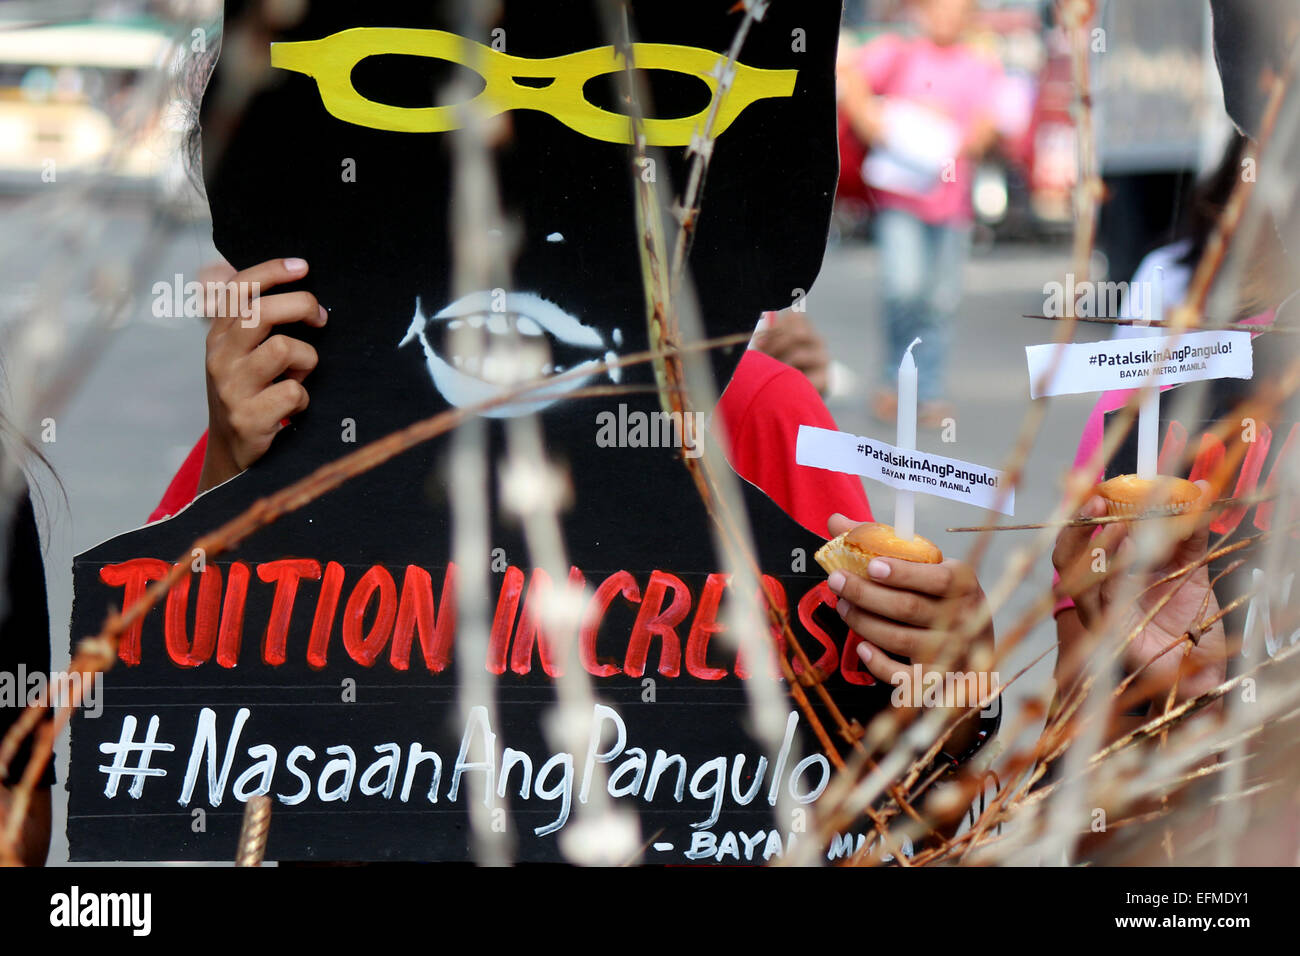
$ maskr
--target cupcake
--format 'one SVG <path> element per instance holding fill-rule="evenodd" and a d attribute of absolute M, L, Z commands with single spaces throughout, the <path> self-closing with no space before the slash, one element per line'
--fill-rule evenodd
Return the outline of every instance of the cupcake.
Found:
<path fill-rule="evenodd" d="M 910 542 L 897 537 L 891 525 L 869 522 L 857 526 L 829 541 L 815 553 L 815 560 L 829 573 L 839 570 L 867 578 L 867 565 L 873 557 L 889 557 L 920 563 L 938 564 L 942 562 L 943 556 L 939 548 L 924 537 L 914 536 Z"/>
<path fill-rule="evenodd" d="M 1096 490 L 1105 501 L 1110 516 L 1131 517 L 1146 513 L 1176 515 L 1188 512 L 1201 498 L 1200 487 L 1185 479 L 1166 476 L 1159 476 L 1154 479 L 1143 479 L 1130 474 L 1113 477 L 1099 485 Z"/>

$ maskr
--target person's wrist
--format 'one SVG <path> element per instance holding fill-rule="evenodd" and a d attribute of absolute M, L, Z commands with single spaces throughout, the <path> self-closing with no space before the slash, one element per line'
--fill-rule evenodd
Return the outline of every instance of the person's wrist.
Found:
<path fill-rule="evenodd" d="M 235 458 L 229 441 L 225 436 L 223 429 L 216 423 L 210 422 L 203 464 L 200 474 L 199 491 L 205 491 L 222 483 L 237 475 L 242 471 Z"/>
<path fill-rule="evenodd" d="M 1001 711 L 1000 700 L 990 704 L 991 713 L 986 710 L 975 710 L 962 720 L 940 750 L 930 768 L 930 772 L 942 771 L 946 774 L 953 772 L 969 762 L 996 736 L 1001 724 Z"/>
<path fill-rule="evenodd" d="M 959 721 L 952 734 L 943 746 L 941 752 L 950 755 L 950 759 L 954 759 L 958 755 L 965 753 L 977 742 L 980 726 L 979 711 L 969 713 Z"/>

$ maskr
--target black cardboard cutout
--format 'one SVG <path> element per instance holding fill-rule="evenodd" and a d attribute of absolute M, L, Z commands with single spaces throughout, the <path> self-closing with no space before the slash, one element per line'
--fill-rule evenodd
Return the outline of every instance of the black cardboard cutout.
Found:
<path fill-rule="evenodd" d="M 425 663 L 418 627 L 395 668 L 392 634 L 423 596 L 446 625 L 450 536 L 445 474 L 448 438 L 415 449 L 285 518 L 209 564 L 171 604 L 148 613 L 138 639 L 139 662 L 109 672 L 104 717 L 74 720 L 69 835 L 72 859 L 229 859 L 244 806 L 235 785 L 268 743 L 276 749 L 272 797 L 292 796 L 310 779 L 311 794 L 298 805 L 276 799 L 267 857 L 275 859 L 469 859 L 466 783 L 449 796 L 464 726 L 456 705 L 455 659 Z M 339 441 L 347 418 L 363 443 L 447 407 L 417 341 L 403 344 L 419 301 L 427 318 L 450 302 L 450 133 L 392 133 L 343 122 L 327 112 L 310 77 L 278 69 L 248 107 L 217 169 L 206 169 L 217 247 L 239 269 L 276 256 L 303 256 L 312 267 L 304 286 L 333 311 L 325 331 L 292 329 L 320 351 L 320 365 L 307 381 L 312 400 L 256 465 L 166 521 L 115 538 L 76 558 L 73 637 L 96 632 L 110 606 L 122 606 L 129 570 L 176 560 L 196 537 L 354 446 Z M 640 815 L 642 837 L 675 847 L 648 853 L 653 862 L 682 862 L 711 811 L 709 761 L 726 757 L 727 793 L 711 832 L 725 859 L 762 860 L 767 838 L 747 855 L 729 850 L 728 831 L 789 833 L 793 823 L 772 820 L 773 767 L 748 802 L 761 749 L 745 731 L 745 690 L 734 660 L 715 639 L 700 659 L 690 657 L 706 634 L 709 576 L 723 567 L 711 544 L 707 517 L 682 463 L 671 448 L 597 448 L 596 415 L 625 403 L 629 412 L 658 410 L 654 395 L 560 401 L 540 414 L 549 456 L 570 465 L 576 503 L 562 518 L 571 563 L 611 601 L 598 633 L 594 657 L 612 675 L 595 678 L 597 694 L 626 722 L 629 748 L 683 755 L 688 771 L 679 794 L 674 763 L 650 799 L 624 798 Z M 809 289 L 820 265 L 836 177 L 834 70 L 839 7 L 829 3 L 773 6 L 751 32 L 739 60 L 751 67 L 798 70 L 794 94 L 750 105 L 718 139 L 691 261 L 708 336 L 751 330 L 760 311 L 788 306 L 794 289 Z M 648 347 L 633 214 L 631 148 L 582 136 L 546 113 L 515 109 L 498 165 L 504 208 L 525 239 L 512 269 L 513 289 L 546 298 L 599 333 L 604 349 L 624 354 Z M 811 555 L 819 543 L 752 486 L 743 486 L 762 565 L 788 598 L 795 634 L 830 676 L 826 685 L 849 714 L 865 717 L 888 696 L 888 688 L 866 685 Z M 540 728 L 555 696 L 537 647 L 527 654 L 527 597 L 537 580 L 517 526 L 497 507 L 494 487 L 491 547 L 501 550 L 512 569 L 492 575 L 493 601 L 510 641 L 498 660 L 496 743 L 529 753 L 535 778 L 553 752 Z M 501 26 L 510 55 L 547 58 L 606 45 L 595 10 L 582 3 L 509 4 Z M 726 51 L 739 21 L 727 1 L 660 2 L 633 5 L 636 39 Z M 276 41 L 314 40 L 358 25 L 454 30 L 425 3 L 314 4 L 305 21 Z M 556 833 L 534 832 L 561 817 L 564 798 L 519 797 L 521 767 L 514 767 L 507 790 L 510 837 L 520 860 L 560 859 Z M 149 758 L 166 776 L 121 777 L 115 797 L 106 797 L 108 752 L 133 716 L 139 742 L 156 714 L 158 741 L 175 745 Z M 209 793 L 207 753 L 200 753 L 194 793 L 181 795 L 203 708 L 214 713 L 218 777 L 241 706 L 248 707 L 219 804 Z M 412 63 L 372 63 L 352 74 L 367 96 L 396 104 L 419 103 Z M 801 717 L 776 783 L 803 795 L 816 788 L 826 766 Z M 656 601 L 670 614 L 676 600 L 690 603 L 671 640 L 653 636 L 642 675 L 629 645 L 639 610 Z M 277 570 L 306 567 L 283 633 L 273 625 Z M 659 117 L 698 110 L 699 86 L 657 83 Z M 389 743 L 401 750 L 395 794 L 364 795 L 383 769 L 366 776 Z M 436 804 L 428 800 L 432 763 L 418 764 L 408 798 L 401 797 L 412 742 L 442 758 Z M 311 637 L 318 608 L 340 573 L 337 605 L 313 657 Z M 218 627 L 236 634 L 233 592 L 247 577 L 240 644 L 218 640 Z M 713 355 L 714 372 L 725 383 L 742 353 L 739 347 Z M 320 798 L 345 784 L 347 751 L 357 764 L 347 801 Z M 489 424 L 493 476 L 503 451 L 502 425 Z M 685 150 L 672 147 L 668 177 L 684 182 Z M 571 800 L 578 801 L 585 754 L 576 754 Z M 645 365 L 626 370 L 623 382 L 653 383 Z M 356 702 L 341 702 L 347 678 L 356 680 Z M 355 183 L 340 176 L 345 159 L 355 160 Z M 205 809 L 204 833 L 192 821 Z"/>

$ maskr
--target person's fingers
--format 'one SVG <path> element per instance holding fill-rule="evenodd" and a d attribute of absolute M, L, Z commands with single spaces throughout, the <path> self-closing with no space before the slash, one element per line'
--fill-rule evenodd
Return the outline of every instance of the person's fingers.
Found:
<path fill-rule="evenodd" d="M 225 326 L 253 327 L 261 321 L 260 313 L 264 304 L 258 300 L 276 286 L 302 279 L 308 272 L 307 261 L 297 258 L 268 260 L 233 274 L 224 280 L 205 283 L 205 301 L 209 317 Z"/>
<path fill-rule="evenodd" d="M 261 293 L 277 286 L 302 279 L 308 272 L 309 267 L 307 262 L 300 258 L 290 257 L 267 260 L 236 273 L 238 280 L 257 284 Z"/>
<path fill-rule="evenodd" d="M 308 343 L 280 333 L 265 340 L 245 360 L 245 371 L 258 386 L 265 386 L 285 374 L 300 382 L 318 365 L 318 352 Z"/>
<path fill-rule="evenodd" d="M 275 420 L 277 424 L 305 410 L 309 403 L 309 395 L 307 389 L 299 382 L 289 378 L 271 385 L 264 393 L 269 407 L 276 416 Z"/>
<path fill-rule="evenodd" d="M 1214 496 L 1212 484 L 1203 478 L 1195 483 L 1201 491 L 1201 497 L 1184 518 L 1176 519 L 1184 522 L 1182 537 L 1174 551 L 1173 561 L 1186 564 L 1196 560 L 1208 549 L 1210 532 L 1209 527 L 1211 522 L 1206 512 L 1213 501 Z"/>
<path fill-rule="evenodd" d="M 1093 525 L 1064 527 L 1058 535 L 1052 558 L 1054 567 L 1062 575 L 1072 568 L 1087 547 L 1096 529 Z M 1093 495 L 1084 504 L 1076 516 L 1083 519 L 1101 517 L 1106 513 L 1105 501 L 1098 495 Z"/>
<path fill-rule="evenodd" d="M 828 578 L 828 588 L 841 599 L 840 605 L 848 604 L 866 612 L 904 624 L 919 627 L 928 627 L 934 623 L 939 602 L 932 597 L 910 590 L 886 586 L 842 571 L 834 571 Z"/>
<path fill-rule="evenodd" d="M 1087 588 L 1096 587 L 1103 581 L 1118 574 L 1131 558 L 1131 548 L 1126 548 L 1126 543 L 1130 543 L 1128 522 L 1116 522 L 1100 526 L 1100 532 L 1095 530 L 1097 526 L 1087 526 L 1086 530 L 1095 531 L 1084 543 L 1083 548 L 1073 554 L 1068 562 L 1057 567 L 1062 583 L 1069 593 L 1077 593 Z"/>
<path fill-rule="evenodd" d="M 792 334 L 796 333 L 803 337 L 820 338 L 807 312 L 799 312 L 791 308 L 780 312 L 781 322 L 780 326 Z"/>
<path fill-rule="evenodd" d="M 233 279 L 236 274 L 235 268 L 226 261 L 222 259 L 210 263 L 202 267 L 198 274 L 198 280 L 205 290 L 210 283 L 225 283 Z"/>
<path fill-rule="evenodd" d="M 242 439 L 255 447 L 260 455 L 273 436 L 280 430 L 282 421 L 304 410 L 309 402 L 308 392 L 301 383 L 291 379 L 275 383 L 232 409 L 229 417 L 231 426 Z M 259 441 L 265 442 L 258 447 Z M 247 463 L 241 463 L 245 468 Z"/>
<path fill-rule="evenodd" d="M 972 568 L 964 562 L 956 559 L 947 559 L 938 564 L 927 564 L 886 557 L 874 557 L 868 564 L 867 570 L 871 580 L 893 589 L 918 593 L 932 597 L 954 597 L 973 593 L 978 587 L 978 581 Z"/>
<path fill-rule="evenodd" d="M 857 647 L 857 653 L 863 664 L 874 677 L 886 684 L 896 684 L 896 675 L 906 675 L 909 671 L 909 667 L 893 659 L 880 648 L 864 639 Z"/>
<path fill-rule="evenodd" d="M 760 330 L 754 340 L 755 348 L 781 361 L 786 361 L 784 356 L 789 346 L 788 335 L 778 327 Z"/>
<path fill-rule="evenodd" d="M 828 358 L 824 350 L 813 345 L 795 346 L 775 356 L 782 362 L 807 374 L 811 370 L 823 368 L 827 364 Z"/>
<path fill-rule="evenodd" d="M 1062 567 L 1060 574 L 1062 590 L 1073 598 L 1085 627 L 1092 627 L 1103 617 L 1115 583 L 1131 558 L 1131 539 L 1128 535 L 1129 525 L 1126 521 L 1106 525 L 1085 543 L 1086 550 L 1076 555 L 1072 564 Z"/>
<path fill-rule="evenodd" d="M 920 627 L 908 626 L 863 610 L 841 598 L 837 605 L 837 612 L 851 629 L 862 638 L 892 654 L 919 660 L 926 660 L 934 657 L 943 638 L 939 632 Z"/>
<path fill-rule="evenodd" d="M 278 294 L 257 299 L 249 315 L 226 326 L 224 333 L 241 350 L 250 352 L 269 335 L 272 327 L 301 322 L 319 328 L 327 323 L 327 312 L 312 293 L 299 291 Z"/>
<path fill-rule="evenodd" d="M 826 354 L 825 342 L 805 315 L 789 310 L 779 312 L 776 322 L 765 326 L 756 333 L 755 346 L 794 367 L 799 367 L 791 357 L 798 352 L 809 350 Z"/>
<path fill-rule="evenodd" d="M 828 520 L 828 528 L 829 536 L 833 538 L 850 530 L 859 524 L 864 523 L 861 521 L 856 521 L 840 513 L 833 513 Z"/>

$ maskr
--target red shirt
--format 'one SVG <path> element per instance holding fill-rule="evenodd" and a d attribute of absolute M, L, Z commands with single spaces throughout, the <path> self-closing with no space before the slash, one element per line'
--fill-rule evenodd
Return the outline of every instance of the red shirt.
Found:
<path fill-rule="evenodd" d="M 795 448 L 800 424 L 835 430 L 836 424 L 815 388 L 801 372 L 753 348 L 746 352 L 716 408 L 730 441 L 728 460 L 739 475 L 763 491 L 800 525 L 823 538 L 827 537 L 827 521 L 836 511 L 858 522 L 873 520 L 861 479 L 856 476 L 795 464 Z"/>
<path fill-rule="evenodd" d="M 150 515 L 148 521 L 153 522 L 176 514 L 192 502 L 197 494 L 209 434 L 205 431 L 185 459 L 172 479 L 158 505 Z"/>
<path fill-rule="evenodd" d="M 815 388 L 802 373 L 757 350 L 747 350 L 716 407 L 727 435 L 731 436 L 728 459 L 738 474 L 759 488 L 802 526 L 825 539 L 829 517 L 837 511 L 856 521 L 873 520 L 865 491 L 858 477 L 795 464 L 795 451 L 798 428 L 802 424 L 835 430 L 835 422 Z M 176 514 L 196 498 L 208 438 L 205 431 L 182 464 L 149 519 L 155 521 Z"/>

